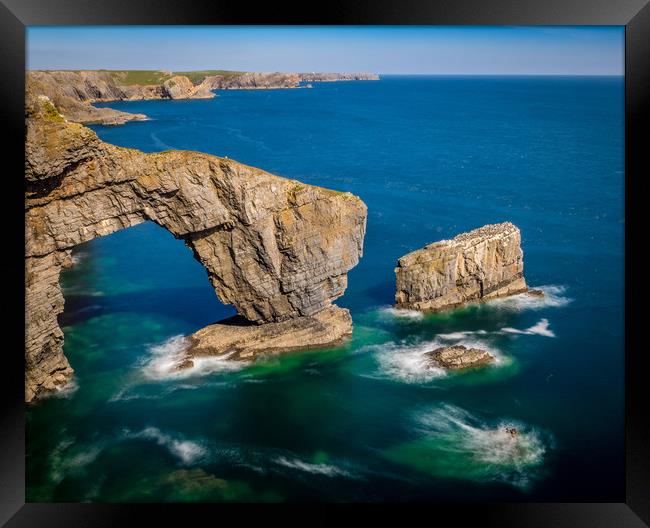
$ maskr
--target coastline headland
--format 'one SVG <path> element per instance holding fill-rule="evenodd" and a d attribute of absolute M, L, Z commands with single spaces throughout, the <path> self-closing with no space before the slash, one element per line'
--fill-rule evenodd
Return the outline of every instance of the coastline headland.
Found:
<path fill-rule="evenodd" d="M 240 72 L 217 70 L 209 70 L 186 72 L 135 70 L 35 70 L 26 73 L 27 91 L 47 96 L 61 114 L 69 120 L 84 124 L 120 125 L 130 121 L 147 120 L 147 115 L 135 114 L 104 107 L 94 107 L 93 103 L 117 101 L 167 99 L 203 99 L 215 97 L 213 90 L 228 90 L 237 89 L 250 90 L 308 88 L 304 83 L 362 80 L 379 80 L 379 75 L 370 73 L 280 73 Z"/>

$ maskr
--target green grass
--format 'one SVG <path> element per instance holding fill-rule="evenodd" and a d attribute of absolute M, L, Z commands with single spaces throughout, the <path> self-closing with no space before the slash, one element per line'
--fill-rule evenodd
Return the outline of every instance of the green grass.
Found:
<path fill-rule="evenodd" d="M 116 82 L 125 85 L 145 85 L 160 84 L 171 77 L 170 72 L 147 70 L 125 70 L 121 71 L 117 70 L 99 70 L 102 71 L 107 71 L 112 74 Z"/>
<path fill-rule="evenodd" d="M 157 85 L 176 75 L 186 76 L 195 85 L 199 84 L 206 76 L 221 75 L 227 77 L 232 77 L 246 73 L 240 71 L 218 70 L 175 71 L 174 72 L 162 70 L 111 70 L 101 69 L 95 71 L 110 73 L 117 84 L 126 85 Z M 89 70 L 58 70 L 76 72 Z M 52 72 L 57 70 L 48 70 Z"/>
<path fill-rule="evenodd" d="M 115 80 L 121 84 L 126 85 L 145 85 L 160 84 L 174 76 L 178 75 L 187 77 L 194 85 L 200 84 L 207 76 L 220 75 L 227 77 L 233 77 L 242 74 L 243 72 L 220 70 L 175 71 L 174 72 L 164 71 L 140 70 L 127 70 L 123 71 L 109 71 L 115 75 Z"/>
<path fill-rule="evenodd" d="M 203 81 L 204 78 L 208 76 L 221 75 L 227 77 L 233 77 L 241 74 L 246 72 L 235 71 L 221 70 L 199 70 L 195 71 L 188 71 L 182 72 L 180 71 L 174 72 L 174 75 L 181 75 L 185 76 L 194 84 L 198 84 Z"/>

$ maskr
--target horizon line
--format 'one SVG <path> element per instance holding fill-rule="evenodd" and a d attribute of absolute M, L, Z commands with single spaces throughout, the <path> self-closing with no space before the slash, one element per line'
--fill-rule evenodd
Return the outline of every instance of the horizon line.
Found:
<path fill-rule="evenodd" d="M 145 68 L 141 69 L 127 68 L 25 68 L 25 71 L 45 71 L 49 72 L 58 71 L 129 71 L 158 72 L 167 71 L 173 73 L 190 73 L 210 70 L 243 73 L 294 73 L 349 74 L 371 74 L 389 76 L 467 76 L 484 77 L 488 76 L 511 77 L 541 76 L 554 77 L 560 76 L 569 77 L 625 77 L 625 72 L 620 74 L 610 73 L 569 73 L 539 72 L 517 73 L 504 73 L 498 72 L 484 73 L 464 72 L 454 73 L 432 72 L 376 72 L 369 70 L 345 71 L 337 71 L 315 70 L 310 71 L 256 70 L 228 70 L 220 68 L 180 69 L 173 70 L 166 68 Z"/>

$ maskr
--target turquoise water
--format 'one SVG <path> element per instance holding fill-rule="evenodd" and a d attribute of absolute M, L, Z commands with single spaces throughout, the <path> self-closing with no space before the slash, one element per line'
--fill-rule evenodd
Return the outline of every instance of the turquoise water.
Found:
<path fill-rule="evenodd" d="M 352 341 L 339 348 L 294 354 L 237 369 L 217 360 L 181 378 L 160 377 L 156 365 L 179 350 L 177 337 L 235 313 L 217 300 L 204 272 L 183 243 L 149 222 L 85 244 L 75 250 L 76 264 L 62 277 L 67 308 L 61 319 L 66 338 L 65 352 L 76 372 L 75 388 L 27 408 L 27 501 L 398 501 L 421 500 L 620 501 L 623 497 L 623 363 L 623 78 L 554 77 L 534 78 L 384 77 L 380 82 L 315 83 L 313 90 L 223 91 L 213 100 L 122 102 L 107 106 L 149 115 L 153 120 L 116 127 L 94 127 L 102 140 L 151 152 L 172 148 L 197 150 L 229 157 L 276 174 L 356 194 L 369 206 L 364 258 L 349 275 L 349 288 L 337 304 L 350 308 L 355 323 Z M 516 297 L 433 316 L 392 310 L 396 258 L 426 244 L 487 223 L 511 221 L 521 228 L 527 283 L 546 290 L 544 300 Z M 443 343 L 479 344 L 500 358 L 493 368 L 453 375 L 425 368 L 421 354 Z M 515 442 L 506 437 L 502 429 L 510 423 L 522 432 Z"/>

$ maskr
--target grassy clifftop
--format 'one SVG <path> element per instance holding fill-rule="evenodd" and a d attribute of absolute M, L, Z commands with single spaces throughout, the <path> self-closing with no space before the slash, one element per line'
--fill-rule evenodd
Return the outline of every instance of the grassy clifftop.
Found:
<path fill-rule="evenodd" d="M 120 85 L 156 85 L 161 84 L 168 79 L 174 76 L 179 75 L 187 77 L 193 84 L 198 84 L 202 82 L 205 77 L 218 75 L 226 77 L 233 77 L 246 72 L 222 70 L 206 70 L 184 71 L 154 70 L 111 70 L 101 69 L 96 71 L 109 73 Z M 79 72 L 84 70 L 56 70 L 63 71 Z"/>

